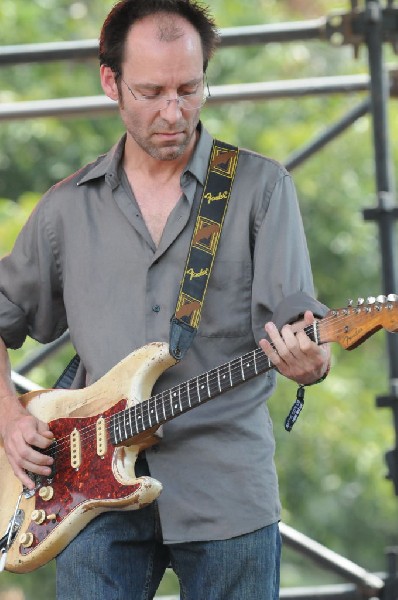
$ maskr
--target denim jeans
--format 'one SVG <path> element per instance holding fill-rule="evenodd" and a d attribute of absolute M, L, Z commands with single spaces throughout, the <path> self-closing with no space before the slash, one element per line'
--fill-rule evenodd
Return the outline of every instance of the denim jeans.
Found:
<path fill-rule="evenodd" d="M 277 600 L 279 596 L 279 564 L 281 547 L 279 529 L 277 523 L 245 535 L 226 540 L 165 545 L 162 542 L 156 502 L 145 508 L 137 511 L 104 513 L 93 520 L 57 558 L 57 600 L 148 600 L 154 597 L 166 568 L 170 565 L 179 577 L 181 600 Z"/>

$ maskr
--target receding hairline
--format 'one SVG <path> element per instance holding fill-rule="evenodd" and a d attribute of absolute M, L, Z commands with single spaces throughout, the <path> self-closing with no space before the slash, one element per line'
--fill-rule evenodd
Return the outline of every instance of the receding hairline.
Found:
<path fill-rule="evenodd" d="M 161 11 L 145 16 L 132 23 L 129 29 L 129 33 L 142 23 L 147 22 L 151 22 L 153 23 L 157 40 L 168 43 L 181 39 L 187 33 L 187 29 L 190 30 L 196 34 L 200 42 L 203 50 L 202 40 L 199 33 L 192 23 L 189 20 L 178 14 L 164 11 Z"/>

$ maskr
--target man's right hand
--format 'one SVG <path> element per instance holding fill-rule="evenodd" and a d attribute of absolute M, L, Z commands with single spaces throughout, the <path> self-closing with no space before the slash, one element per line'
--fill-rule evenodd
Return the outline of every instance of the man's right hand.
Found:
<path fill-rule="evenodd" d="M 29 471 L 34 474 L 46 476 L 51 474 L 51 466 L 54 462 L 52 458 L 40 452 L 51 445 L 53 437 L 48 425 L 30 414 L 21 403 L 16 393 L 12 380 L 10 363 L 6 346 L 0 337 L 0 435 L 6 455 L 17 478 L 29 489 L 33 489 L 35 485 L 27 473 Z"/>
<path fill-rule="evenodd" d="M 33 489 L 35 484 L 26 472 L 28 471 L 38 475 L 47 476 L 51 474 L 51 466 L 53 463 L 53 458 L 41 453 L 40 449 L 45 449 L 50 446 L 54 438 L 47 424 L 31 415 L 20 405 L 17 410 L 12 411 L 12 414 L 2 419 L 1 430 L 1 435 L 5 452 L 12 468 L 17 478 L 21 481 L 23 485 L 29 489 Z M 11 400 L 15 403 L 19 403 L 18 397 Z M 0 402 L 4 402 L 4 397 Z"/>

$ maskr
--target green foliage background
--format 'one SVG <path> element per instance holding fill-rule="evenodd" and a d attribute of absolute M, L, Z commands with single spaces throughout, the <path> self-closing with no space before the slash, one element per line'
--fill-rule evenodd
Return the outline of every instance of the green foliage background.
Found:
<path fill-rule="evenodd" d="M 352 354 L 334 346 L 332 375 L 321 385 L 307 390 L 304 412 L 290 435 L 283 430 L 283 422 L 297 392 L 293 383 L 281 379 L 271 407 L 277 444 L 277 461 L 285 522 L 373 572 L 385 569 L 384 548 L 398 543 L 396 526 L 398 501 L 391 482 L 387 481 L 384 453 L 396 444 L 390 411 L 375 409 L 375 398 L 388 392 L 388 366 L 385 335 L 380 332 Z M 347 299 L 382 293 L 377 226 L 363 221 L 362 210 L 376 205 L 371 120 L 364 116 L 345 133 L 293 172 L 301 204 L 319 299 L 335 308 L 346 304 Z M 33 206 L 48 187 L 108 149 L 123 130 L 116 114 L 95 118 L 21 120 L 0 123 L 0 254 L 7 252 Z M 241 102 L 219 107 L 205 106 L 202 119 L 214 135 L 285 162 L 290 155 L 343 116 L 363 98 L 355 93 L 258 102 Z M 316 77 L 368 72 L 365 47 L 356 61 L 351 48 L 334 48 L 327 42 L 313 41 L 220 50 L 208 70 L 209 85 Z M 114 2 L 93 0 L 2 0 L 0 7 L 0 45 L 97 38 L 101 23 Z M 96 60 L 0 67 L 0 102 L 8 102 L 101 94 Z M 348 11 L 349 2 L 318 0 L 214 0 L 210 4 L 220 28 L 313 19 L 337 9 Z M 27 600 L 54 597 L 54 567 L 53 563 L 32 574 L 19 576 L 7 573 L 0 575 L 0 592 L 14 586 L 23 588 Z M 334 581 L 333 575 L 323 573 L 285 549 L 281 583 L 285 586 Z M 48 388 L 61 370 L 72 350 L 68 348 L 28 374 L 34 380 Z M 391 101 L 390 132 L 395 168 L 398 160 L 396 102 Z M 12 353 L 14 367 L 37 346 L 29 340 L 21 351 Z M 177 588 L 172 574 L 164 579 L 161 593 L 172 593 Z M 387 60 L 397 65 L 397 57 L 386 47 Z"/>

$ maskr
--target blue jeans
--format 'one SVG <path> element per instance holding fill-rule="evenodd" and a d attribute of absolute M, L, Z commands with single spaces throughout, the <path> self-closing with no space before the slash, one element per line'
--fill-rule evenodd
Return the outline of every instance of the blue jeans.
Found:
<path fill-rule="evenodd" d="M 170 565 L 179 577 L 181 600 L 277 600 L 279 596 L 279 568 L 281 544 L 278 524 L 274 524 L 251 533 L 227 540 L 166 545 L 162 542 L 156 502 L 144 509 L 128 512 L 107 512 L 94 519 L 57 558 L 57 600 L 148 600 L 154 597 L 166 568 Z"/>

